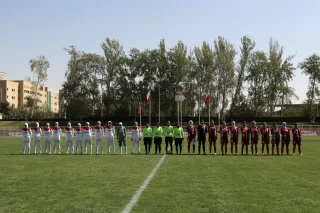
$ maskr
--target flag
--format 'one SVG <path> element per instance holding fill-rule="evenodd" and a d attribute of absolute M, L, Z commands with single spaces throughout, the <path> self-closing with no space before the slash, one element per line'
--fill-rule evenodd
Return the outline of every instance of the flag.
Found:
<path fill-rule="evenodd" d="M 205 99 L 205 103 L 206 105 L 210 103 L 210 95 L 208 94 Z"/>
<path fill-rule="evenodd" d="M 138 114 L 141 114 L 141 105 L 139 101 L 138 108 Z"/>
<path fill-rule="evenodd" d="M 148 105 L 151 103 L 150 90 L 147 94 L 147 98 L 146 103 Z"/>

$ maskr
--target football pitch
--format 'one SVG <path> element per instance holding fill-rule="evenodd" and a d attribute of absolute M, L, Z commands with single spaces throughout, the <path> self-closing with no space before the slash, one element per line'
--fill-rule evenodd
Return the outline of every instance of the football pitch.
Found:
<path fill-rule="evenodd" d="M 0 212 L 123 212 L 129 206 L 132 212 L 239 212 L 320 212 L 320 159 L 319 155 L 320 145 L 319 137 L 303 137 L 303 156 L 230 156 L 224 156 L 220 154 L 220 144 L 217 155 L 154 155 L 154 145 L 150 155 L 145 155 L 144 146 L 141 145 L 142 154 L 88 155 L 65 155 L 65 139 L 62 138 L 62 155 L 22 155 L 22 139 L 18 137 L 0 137 Z M 186 148 L 186 142 L 184 142 L 183 153 L 187 153 Z M 131 153 L 130 139 L 127 153 Z M 104 153 L 106 153 L 106 143 L 104 138 Z M 95 145 L 93 141 L 93 153 L 95 153 Z M 292 144 L 290 144 L 290 153 L 292 153 Z M 164 143 L 162 143 L 162 153 L 164 150 Z M 261 142 L 258 149 L 261 153 Z M 206 148 L 208 154 L 208 142 Z M 115 150 L 119 153 L 119 147 Z M 230 143 L 228 148 L 230 154 Z"/>

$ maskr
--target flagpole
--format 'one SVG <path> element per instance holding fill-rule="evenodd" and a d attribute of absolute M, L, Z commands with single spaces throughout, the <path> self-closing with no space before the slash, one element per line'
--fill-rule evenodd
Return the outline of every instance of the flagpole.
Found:
<path fill-rule="evenodd" d="M 139 122 L 141 123 L 139 123 L 140 127 L 142 126 L 141 121 L 142 108 L 141 105 L 141 92 L 140 94 L 140 99 L 139 103 L 140 111 L 140 118 Z M 141 128 L 140 129 L 141 131 Z"/>
<path fill-rule="evenodd" d="M 151 127 L 151 93 L 149 89 L 150 94 L 150 98 L 149 109 L 149 124 Z"/>
<path fill-rule="evenodd" d="M 201 91 L 199 86 L 199 98 L 198 109 L 199 123 L 200 125 L 200 113 L 201 99 Z"/>
<path fill-rule="evenodd" d="M 209 121 L 208 125 L 210 125 L 210 105 L 211 101 L 210 98 L 210 94 L 208 90 L 209 100 Z"/>
<path fill-rule="evenodd" d="M 160 122 L 160 116 L 161 118 L 160 113 L 160 83 L 159 86 L 159 124 Z"/>

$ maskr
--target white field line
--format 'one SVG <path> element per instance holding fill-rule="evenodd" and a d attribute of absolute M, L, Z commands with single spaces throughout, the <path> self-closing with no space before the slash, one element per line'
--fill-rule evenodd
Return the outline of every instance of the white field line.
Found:
<path fill-rule="evenodd" d="M 136 204 L 142 193 L 146 188 L 153 177 L 157 171 L 160 167 L 164 160 L 166 156 L 166 154 L 163 155 L 163 156 L 155 167 L 149 175 L 144 182 L 140 187 L 139 189 L 135 194 L 127 205 L 122 212 L 123 213 L 130 213 L 132 209 Z"/>

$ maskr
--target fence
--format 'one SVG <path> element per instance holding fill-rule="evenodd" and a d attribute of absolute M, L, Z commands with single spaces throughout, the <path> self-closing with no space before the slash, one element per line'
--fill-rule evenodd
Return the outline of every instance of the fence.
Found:
<path fill-rule="evenodd" d="M 9 136 L 10 133 L 10 136 L 18 135 L 22 135 L 22 129 L 17 126 L 15 127 L 9 126 L 11 127 L 0 127 L 0 136 Z M 301 125 L 299 126 L 303 132 L 304 135 L 320 135 L 320 125 Z M 130 135 L 132 127 L 132 126 L 130 126 L 125 128 Z M 291 129 L 292 127 L 293 129 L 293 125 L 288 125 L 287 127 Z M 65 128 L 64 126 L 61 126 L 62 130 L 63 133 Z M 267 127 L 272 128 L 271 124 Z M 186 131 L 186 129 L 184 126 L 184 130 Z M 74 127 L 72 128 L 76 128 L 78 127 Z M 116 125 L 115 128 L 117 128 Z M 241 127 L 239 126 L 238 126 L 239 128 Z M 279 127 L 280 129 L 280 126 Z M 42 128 L 43 130 L 43 127 Z"/>

